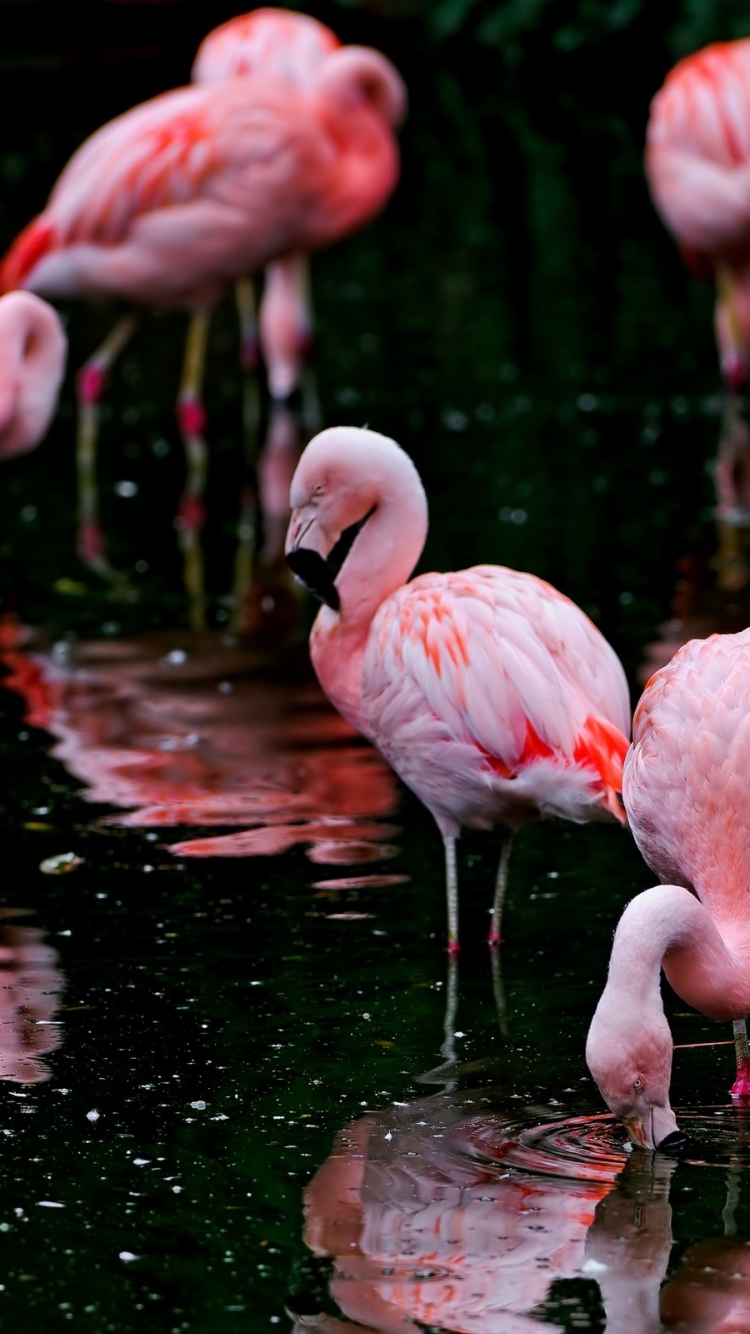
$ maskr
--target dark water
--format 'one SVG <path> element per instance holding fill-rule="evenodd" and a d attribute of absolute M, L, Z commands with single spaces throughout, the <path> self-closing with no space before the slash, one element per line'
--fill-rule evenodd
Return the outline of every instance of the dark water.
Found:
<path fill-rule="evenodd" d="M 431 819 L 325 705 L 308 674 L 295 594 L 273 570 L 255 602 L 255 635 L 232 634 L 229 605 L 241 465 L 235 323 L 229 302 L 214 320 L 207 389 L 212 456 L 206 533 L 211 630 L 201 641 L 189 634 L 171 521 L 183 478 L 173 410 L 184 318 L 172 313 L 148 320 L 113 379 L 101 439 L 102 512 L 113 559 L 139 590 L 135 603 L 115 603 L 74 557 L 73 398 L 69 380 L 57 422 L 40 450 L 3 468 L 0 501 L 3 691 L 0 922 L 0 1129 L 4 1146 L 0 1211 L 0 1329 L 392 1332 L 417 1328 L 511 1334 L 546 1328 L 640 1332 L 750 1330 L 750 1225 L 746 1180 L 750 1125 L 727 1105 L 733 1058 L 724 1030 L 667 999 L 676 1043 L 676 1054 L 672 1097 L 692 1138 L 677 1159 L 627 1153 L 587 1074 L 582 1051 L 620 907 L 651 878 L 622 830 L 545 826 L 525 831 L 514 854 L 501 973 L 493 977 L 483 941 L 498 839 L 467 837 L 461 847 L 463 949 L 457 980 L 446 972 L 442 853 Z M 745 606 L 713 592 L 710 460 L 720 428 L 710 292 L 685 276 L 649 205 L 639 166 L 648 100 L 681 41 L 722 35 L 694 7 L 634 17 L 580 43 L 558 40 L 565 16 L 517 30 L 508 49 L 480 42 L 469 24 L 440 45 L 418 8 L 404 16 L 321 7 L 345 38 L 383 46 L 407 76 L 413 109 L 403 137 L 404 182 L 382 220 L 316 261 L 317 375 L 324 423 L 362 422 L 394 435 L 417 460 L 431 503 L 431 534 L 422 569 L 495 561 L 539 572 L 580 602 L 610 637 L 634 679 L 662 623 L 675 614 L 705 631 Z M 43 201 L 54 175 L 85 133 L 135 101 L 186 79 L 196 42 L 227 5 L 4 5 L 0 239 L 8 241 Z M 105 331 L 114 311 L 70 307 L 71 365 L 76 366 Z"/>

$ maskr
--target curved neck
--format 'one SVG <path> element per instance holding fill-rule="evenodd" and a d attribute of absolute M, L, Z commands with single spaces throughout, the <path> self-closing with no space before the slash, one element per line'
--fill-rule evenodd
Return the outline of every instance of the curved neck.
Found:
<path fill-rule="evenodd" d="M 693 894 L 680 886 L 666 885 L 651 889 L 637 896 L 626 908 L 615 933 L 607 986 L 614 988 L 623 999 L 629 996 L 641 1003 L 661 1002 L 659 992 L 660 972 L 662 968 L 673 988 L 681 998 L 700 1012 L 719 1020 L 742 1018 L 750 1012 L 750 931 L 741 927 L 732 935 L 722 936 L 709 912 Z"/>
<path fill-rule="evenodd" d="M 389 473 L 381 481 L 375 510 L 355 539 L 335 581 L 340 600 L 339 612 L 322 605 L 316 619 L 310 643 L 313 664 L 322 686 L 338 710 L 360 731 L 368 736 L 368 728 L 362 709 L 362 663 L 373 617 L 384 600 L 408 580 L 422 552 L 427 532 L 427 503 L 418 475 L 410 462 L 405 457 L 403 465 L 391 463 Z"/>

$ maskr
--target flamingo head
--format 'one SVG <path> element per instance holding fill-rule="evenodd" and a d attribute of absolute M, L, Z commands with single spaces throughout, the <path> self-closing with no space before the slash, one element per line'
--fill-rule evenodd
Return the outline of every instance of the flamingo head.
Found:
<path fill-rule="evenodd" d="M 370 617 L 381 600 L 408 578 L 422 550 L 427 530 L 427 503 L 418 474 L 408 455 L 390 438 L 365 428 L 336 427 L 324 430 L 309 442 L 298 464 L 290 489 L 291 516 L 285 545 L 286 559 L 293 571 L 311 591 L 335 611 L 340 610 L 340 596 L 355 601 L 360 611 L 368 605 Z M 389 511 L 392 519 L 377 534 L 368 522 L 379 511 Z"/>
<path fill-rule="evenodd" d="M 367 436 L 379 442 L 386 439 L 372 432 L 346 427 L 336 427 L 323 431 L 311 440 L 302 456 L 291 484 L 290 499 L 292 510 L 286 541 L 286 558 L 294 574 L 319 598 L 334 610 L 339 611 L 339 594 L 335 584 L 335 573 L 326 562 L 340 542 L 348 550 L 362 525 L 375 509 L 379 498 L 379 489 L 372 469 L 366 466 Z"/>
<path fill-rule="evenodd" d="M 398 129 L 405 119 L 407 107 L 407 94 L 403 80 L 393 64 L 382 53 L 370 48 L 351 45 L 340 48 L 329 55 L 321 69 L 319 80 L 319 90 L 326 104 L 339 120 L 345 120 L 359 109 L 366 108 L 375 113 L 393 129 Z"/>
<path fill-rule="evenodd" d="M 667 1147 L 682 1138 L 669 1102 L 669 1090 L 673 1048 L 670 1030 L 660 1004 L 634 1006 L 608 986 L 601 998 L 592 1022 L 586 1046 L 586 1061 L 605 1102 L 613 1113 L 624 1125 L 633 1144 L 647 1150 Z"/>

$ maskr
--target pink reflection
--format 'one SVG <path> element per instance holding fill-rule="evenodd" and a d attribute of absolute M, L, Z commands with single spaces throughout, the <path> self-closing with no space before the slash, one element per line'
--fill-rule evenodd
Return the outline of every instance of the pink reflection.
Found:
<path fill-rule="evenodd" d="M 403 1112 L 365 1118 L 338 1135 L 330 1158 L 319 1170 L 305 1193 L 305 1241 L 316 1254 L 334 1258 L 331 1294 L 344 1314 L 358 1329 L 386 1334 L 405 1334 L 424 1325 L 462 1334 L 528 1334 L 550 1327 L 531 1312 L 546 1299 L 553 1281 L 583 1274 L 586 1240 L 598 1204 L 611 1190 L 616 1170 L 602 1172 L 603 1180 L 562 1180 L 507 1169 L 502 1157 L 497 1164 L 471 1157 L 470 1144 L 485 1118 L 463 1118 L 459 1108 L 441 1096 L 414 1104 Z M 307 1317 L 300 1327 L 320 1334 L 339 1327 L 322 1315 L 316 1324 Z M 498 1142 L 503 1136 L 499 1122 L 493 1131 Z"/>
<path fill-rule="evenodd" d="M 741 1334 L 750 1329 L 750 1250 L 747 1242 L 734 1237 L 719 1237 L 703 1241 L 690 1247 L 682 1258 L 679 1269 L 666 1285 L 661 1294 L 660 1310 L 664 1333 L 671 1331 L 681 1334 Z"/>
<path fill-rule="evenodd" d="M 297 844 L 308 844 L 313 861 L 352 864 L 392 856 L 394 850 L 381 842 L 396 830 L 378 822 L 393 813 L 397 800 L 394 776 L 376 752 L 364 745 L 325 701 L 316 684 L 289 684 L 257 675 L 257 656 L 230 644 L 192 641 L 187 634 L 167 634 L 129 641 L 99 642 L 77 646 L 74 654 L 60 644 L 49 654 L 22 652 L 7 625 L 0 660 L 9 672 L 2 683 L 26 698 L 28 723 L 46 729 L 56 739 L 52 753 L 83 786 L 83 799 L 116 806 L 127 812 L 111 822 L 132 827 L 242 826 L 241 832 L 184 841 L 172 848 L 182 856 L 241 856 L 278 854 Z"/>
<path fill-rule="evenodd" d="M 44 942 L 45 934 L 40 928 L 0 922 L 0 1079 L 25 1084 L 43 1082 L 50 1078 L 50 1072 L 42 1058 L 44 1054 L 54 1051 L 60 1044 L 60 1029 L 54 1022 L 64 984 L 63 976 L 56 966 L 58 959 L 56 951 Z"/>

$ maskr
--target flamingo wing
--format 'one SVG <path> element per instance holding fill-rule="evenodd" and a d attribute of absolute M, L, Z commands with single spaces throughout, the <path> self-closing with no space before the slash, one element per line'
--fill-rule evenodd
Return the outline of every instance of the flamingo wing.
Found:
<path fill-rule="evenodd" d="M 618 792 L 630 725 L 629 693 L 623 670 L 612 649 L 582 611 L 556 590 L 534 576 L 495 566 L 480 566 L 454 574 L 421 576 L 386 600 L 374 620 L 363 669 L 364 700 L 377 742 L 394 714 L 413 724 L 426 715 L 441 721 L 455 741 L 479 750 L 487 766 L 502 777 L 513 777 L 532 762 L 550 758 L 564 766 L 580 765 L 597 771 L 606 789 Z"/>

